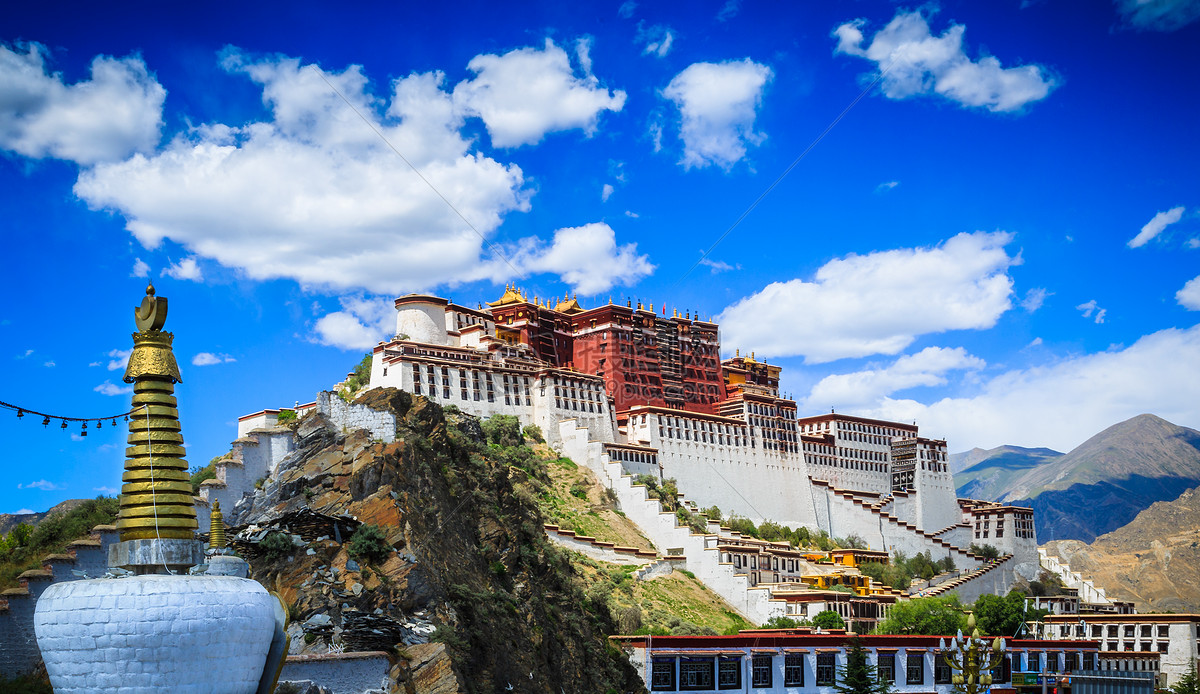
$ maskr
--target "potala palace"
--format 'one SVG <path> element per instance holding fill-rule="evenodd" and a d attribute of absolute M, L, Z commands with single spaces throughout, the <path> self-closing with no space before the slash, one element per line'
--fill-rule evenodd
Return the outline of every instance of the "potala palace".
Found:
<path fill-rule="evenodd" d="M 1027 509 L 956 498 L 944 441 L 922 437 L 914 425 L 835 414 L 798 416 L 795 402 L 779 394 L 780 368 L 750 355 L 721 359 L 718 326 L 691 313 L 639 304 L 609 304 L 587 309 L 571 296 L 547 302 L 509 286 L 499 300 L 472 308 L 430 295 L 409 295 L 396 299 L 396 335 L 374 347 L 370 387 L 392 386 L 483 417 L 506 413 L 541 428 L 552 446 L 603 475 L 609 463 L 619 463 L 623 472 L 677 479 L 679 490 L 701 507 L 714 506 L 749 518 L 821 529 L 838 538 L 856 534 L 878 551 L 930 552 L 935 559 L 951 555 L 959 567 L 979 566 L 980 560 L 965 549 L 972 543 L 991 544 L 1010 557 L 1008 576 L 1034 578 L 1039 568 L 1032 512 Z"/>

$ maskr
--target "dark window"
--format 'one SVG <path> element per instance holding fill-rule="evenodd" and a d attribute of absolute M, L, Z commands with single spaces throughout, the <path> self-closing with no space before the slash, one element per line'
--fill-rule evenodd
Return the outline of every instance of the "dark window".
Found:
<path fill-rule="evenodd" d="M 681 658 L 679 665 L 679 690 L 712 690 L 714 686 L 714 658 Z"/>
<path fill-rule="evenodd" d="M 772 685 L 772 656 L 768 655 L 755 655 L 752 659 L 752 687 L 759 688 L 770 688 Z"/>
<path fill-rule="evenodd" d="M 935 665 L 934 670 L 935 684 L 949 684 L 951 681 L 951 670 L 943 655 L 939 653 L 935 657 Z"/>
<path fill-rule="evenodd" d="M 831 653 L 818 653 L 817 658 L 816 684 L 819 686 L 831 686 L 835 684 L 835 674 L 836 670 L 835 659 L 835 654 Z"/>
<path fill-rule="evenodd" d="M 1096 669 L 1096 654 L 1090 652 L 1083 655 L 1083 670 L 1092 670 Z"/>
<path fill-rule="evenodd" d="M 907 654 L 906 684 L 924 684 L 924 656 L 921 654 Z"/>
<path fill-rule="evenodd" d="M 784 686 L 804 686 L 804 656 L 799 654 L 785 654 Z"/>
<path fill-rule="evenodd" d="M 675 690 L 675 658 L 654 658 L 652 665 L 651 689 L 656 691 L 667 690 Z"/>
<path fill-rule="evenodd" d="M 1067 669 L 1072 671 L 1081 669 L 1081 654 L 1077 652 L 1067 654 Z"/>
<path fill-rule="evenodd" d="M 877 669 L 878 677 L 882 681 L 895 683 L 895 653 L 879 653 L 877 657 Z"/>
<path fill-rule="evenodd" d="M 994 684 L 998 684 L 1006 682 L 1011 679 L 1011 673 L 1010 662 L 1007 655 L 1001 658 L 1001 662 L 991 670 Z"/>
<path fill-rule="evenodd" d="M 718 660 L 718 689 L 737 689 L 741 688 L 741 657 L 723 657 Z"/>

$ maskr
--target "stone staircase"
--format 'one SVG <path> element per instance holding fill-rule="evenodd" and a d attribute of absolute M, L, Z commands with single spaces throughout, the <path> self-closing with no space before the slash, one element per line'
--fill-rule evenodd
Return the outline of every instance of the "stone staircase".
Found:
<path fill-rule="evenodd" d="M 1056 556 L 1049 555 L 1045 549 L 1039 548 L 1037 551 L 1041 568 L 1059 577 L 1068 588 L 1076 589 L 1081 602 L 1093 604 L 1112 604 L 1112 600 L 1107 597 L 1105 589 L 1098 586 L 1091 580 L 1085 578 L 1078 572 L 1071 570 L 1070 566 Z"/>
<path fill-rule="evenodd" d="M 85 537 L 70 543 L 66 553 L 48 555 L 42 559 L 42 568 L 29 570 L 19 576 L 20 586 L 0 591 L 0 676 L 11 678 L 31 671 L 42 661 L 36 642 L 33 625 L 34 612 L 37 599 L 51 585 L 56 582 L 103 577 L 107 570 L 108 547 L 118 541 L 118 534 L 114 525 L 98 525 Z"/>
<path fill-rule="evenodd" d="M 981 595 L 986 594 L 1005 595 L 1011 588 L 1011 572 L 1005 571 L 1007 562 L 1012 561 L 1013 555 L 1009 554 L 986 562 L 983 566 L 972 571 L 938 583 L 933 586 L 909 593 L 913 597 L 933 597 L 946 595 L 950 593 L 957 593 L 960 600 L 965 603 L 973 602 Z"/>
<path fill-rule="evenodd" d="M 836 504 L 843 517 L 842 524 L 849 518 L 851 526 L 856 521 L 864 530 L 859 534 L 868 537 L 873 535 L 882 539 L 884 550 L 891 552 L 899 550 L 911 555 L 928 551 L 935 559 L 950 555 L 958 565 L 962 563 L 973 568 L 982 566 L 985 559 L 942 539 L 939 535 L 958 526 L 952 526 L 936 533 L 925 532 L 913 524 L 899 519 L 882 509 L 887 504 L 873 495 L 834 487 L 827 481 L 810 478 L 814 487 L 826 489 L 831 501 Z M 864 523 L 862 518 L 864 511 L 874 521 Z"/>
<path fill-rule="evenodd" d="M 273 474 L 285 456 L 295 449 L 294 431 L 287 427 L 275 427 L 255 429 L 232 442 L 230 451 L 215 463 L 216 477 L 201 483 L 199 493 L 195 498 L 198 532 L 205 533 L 209 531 L 212 503 L 218 500 L 224 513 L 230 513 L 245 494 L 252 494 L 261 481 Z"/>
<path fill-rule="evenodd" d="M 584 461 L 602 483 L 613 490 L 623 513 L 636 524 L 663 556 L 670 557 L 671 566 L 687 569 L 745 618 L 758 625 L 773 617 L 785 615 L 786 601 L 773 597 L 770 588 L 752 586 L 746 573 L 738 573 L 731 562 L 723 562 L 716 546 L 717 533 L 697 533 L 688 526 L 679 524 L 675 512 L 663 510 L 657 498 L 651 496 L 644 485 L 634 483 L 634 476 L 624 472 L 620 463 L 609 461 L 601 443 L 589 441 L 587 428 L 577 427 L 574 421 L 568 420 L 559 424 L 564 455 L 579 463 Z M 697 504 L 680 496 L 680 505 L 695 511 Z"/>

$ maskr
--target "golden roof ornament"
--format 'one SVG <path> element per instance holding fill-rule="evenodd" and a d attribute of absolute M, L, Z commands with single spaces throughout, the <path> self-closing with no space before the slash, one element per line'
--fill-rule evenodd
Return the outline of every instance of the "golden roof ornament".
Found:
<path fill-rule="evenodd" d="M 167 299 L 157 296 L 151 283 L 139 307 L 135 308 L 135 323 L 138 329 L 133 335 L 134 346 L 123 379 L 125 383 L 134 383 L 133 410 L 130 416 L 119 516 L 116 525 L 122 541 L 156 538 L 193 539 L 197 524 L 190 481 L 178 416 L 177 401 L 173 394 L 174 384 L 182 381 L 172 349 L 173 334 L 161 331 L 167 317 Z"/>

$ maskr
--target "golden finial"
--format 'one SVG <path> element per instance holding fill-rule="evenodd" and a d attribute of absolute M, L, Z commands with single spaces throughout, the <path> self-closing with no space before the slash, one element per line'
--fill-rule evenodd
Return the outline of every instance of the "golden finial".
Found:
<path fill-rule="evenodd" d="M 736 348 L 735 351 L 735 357 L 740 357 L 740 348 Z"/>
<path fill-rule="evenodd" d="M 140 307 L 135 309 L 135 321 L 139 331 L 133 335 L 134 345 L 123 379 L 134 386 L 133 411 L 129 418 L 129 429 L 117 527 L 121 541 L 156 538 L 192 540 L 197 526 L 192 493 L 173 385 L 182 381 L 172 349 L 173 334 L 161 331 L 167 315 L 167 299 L 154 296 L 154 288 L 149 285 Z"/>
<path fill-rule="evenodd" d="M 214 500 L 211 514 L 210 531 L 210 539 L 209 548 L 218 552 L 226 547 L 225 527 L 223 521 L 223 516 L 220 510 L 219 500 Z"/>

